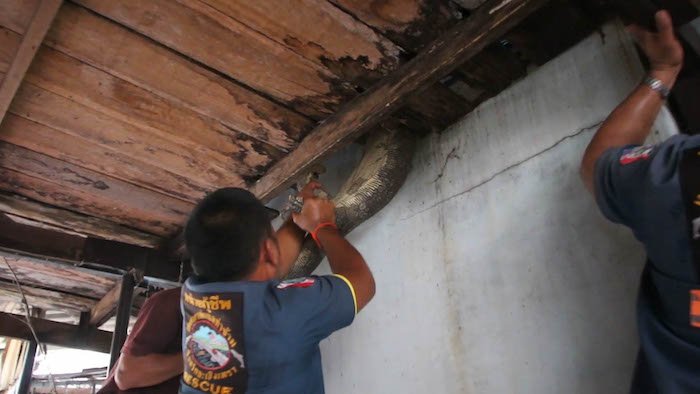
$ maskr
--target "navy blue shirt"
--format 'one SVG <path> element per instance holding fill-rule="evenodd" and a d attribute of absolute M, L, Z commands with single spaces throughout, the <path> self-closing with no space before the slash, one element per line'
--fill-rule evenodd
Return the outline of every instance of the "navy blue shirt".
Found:
<path fill-rule="evenodd" d="M 262 393 L 271 394 L 294 393 L 324 393 L 319 342 L 335 331 L 351 324 L 356 312 L 356 302 L 352 285 L 343 276 L 319 276 L 286 281 L 198 283 L 195 279 L 188 279 L 183 287 L 181 304 L 183 312 L 183 353 L 185 369 L 181 389 L 182 393 Z"/>
<path fill-rule="evenodd" d="M 596 199 L 603 214 L 613 222 L 624 224 L 632 230 L 636 238 L 644 244 L 648 258 L 639 293 L 637 315 L 641 345 L 659 392 L 666 394 L 683 393 L 700 393 L 700 329 L 690 326 L 688 319 L 689 298 L 688 288 L 697 287 L 700 280 L 693 258 L 690 233 L 679 175 L 679 166 L 686 152 L 700 147 L 700 136 L 677 135 L 656 146 L 632 146 L 610 149 L 597 160 L 595 172 L 595 185 Z"/>

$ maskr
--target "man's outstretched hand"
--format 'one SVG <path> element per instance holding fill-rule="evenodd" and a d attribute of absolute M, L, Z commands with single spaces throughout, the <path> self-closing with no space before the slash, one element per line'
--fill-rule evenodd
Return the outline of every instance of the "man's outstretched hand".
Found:
<path fill-rule="evenodd" d="M 302 211 L 299 213 L 293 213 L 292 217 L 296 225 L 303 230 L 310 233 L 317 229 L 318 226 L 323 223 L 331 223 L 335 224 L 336 217 L 335 212 L 335 205 L 330 199 L 315 196 L 315 191 L 322 188 L 321 184 L 317 182 L 309 182 L 300 193 L 300 197 L 304 200 Z"/>
<path fill-rule="evenodd" d="M 670 14 L 666 11 L 660 11 L 655 14 L 656 32 L 649 31 L 637 25 L 631 25 L 628 29 L 635 39 L 649 60 L 652 74 L 657 78 L 664 77 L 672 79 L 663 82 L 672 84 L 681 69 L 683 61 L 683 50 L 681 45 L 674 33 Z"/>

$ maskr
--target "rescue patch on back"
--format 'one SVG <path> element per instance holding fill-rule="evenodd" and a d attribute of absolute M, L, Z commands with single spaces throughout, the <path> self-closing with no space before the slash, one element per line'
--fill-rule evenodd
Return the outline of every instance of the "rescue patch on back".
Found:
<path fill-rule="evenodd" d="M 241 393 L 246 391 L 248 378 L 243 337 L 243 293 L 199 293 L 186 289 L 183 292 L 182 304 L 184 313 L 185 337 L 183 341 L 185 362 L 183 377 L 184 384 L 202 392 L 211 393 Z"/>
<path fill-rule="evenodd" d="M 646 160 L 650 158 L 652 151 L 653 153 L 654 146 L 646 145 L 648 146 L 641 146 L 624 150 L 622 155 L 620 158 L 620 163 L 623 165 L 627 165 L 642 160 Z"/>
<path fill-rule="evenodd" d="M 304 288 L 312 286 L 315 282 L 315 278 L 299 278 L 287 280 L 280 282 L 277 286 L 278 289 L 299 288 Z"/>

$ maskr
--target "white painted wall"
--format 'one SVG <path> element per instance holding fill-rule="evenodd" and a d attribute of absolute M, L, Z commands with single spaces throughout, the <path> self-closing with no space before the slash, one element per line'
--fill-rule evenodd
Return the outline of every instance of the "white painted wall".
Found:
<path fill-rule="evenodd" d="M 406 185 L 387 208 L 353 232 L 349 238 L 362 251 L 375 273 L 378 291 L 376 298 L 357 318 L 354 324 L 322 343 L 327 393 L 470 393 L 597 394 L 626 392 L 637 348 L 634 314 L 634 300 L 644 253 L 627 229 L 605 222 L 576 174 L 581 155 L 597 126 L 641 78 L 642 70 L 636 54 L 621 27 L 609 26 L 588 39 L 485 104 L 445 132 L 422 140 Z"/>

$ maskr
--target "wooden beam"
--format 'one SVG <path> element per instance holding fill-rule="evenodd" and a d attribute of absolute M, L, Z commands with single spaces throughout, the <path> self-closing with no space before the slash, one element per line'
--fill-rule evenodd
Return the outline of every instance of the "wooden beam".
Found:
<path fill-rule="evenodd" d="M 91 311 L 96 304 L 96 300 L 85 297 L 51 290 L 47 290 L 22 284 L 22 288 L 28 302 L 31 307 L 37 307 L 46 310 L 66 310 L 80 312 Z M 4 280 L 0 280 L 0 298 L 17 303 L 21 303 L 21 296 L 15 284 Z M 0 265 L 4 264 L 0 260 Z"/>
<path fill-rule="evenodd" d="M 0 87 L 0 121 L 1 123 L 33 59 L 52 23 L 62 3 L 62 0 L 43 0 L 39 5 L 16 53 L 9 70 Z"/>
<path fill-rule="evenodd" d="M 41 343 L 63 347 L 109 353 L 112 334 L 108 332 L 94 329 L 86 330 L 80 330 L 78 326 L 36 318 L 31 318 L 32 324 Z M 14 338 L 30 341 L 34 339 L 32 333 L 25 323 L 23 316 L 4 313 L 0 313 L 0 336 L 4 336 Z"/>
<path fill-rule="evenodd" d="M 74 265 L 65 260 L 41 258 L 17 251 L 0 248 L 0 278 L 10 282 L 14 281 L 14 276 L 5 263 L 9 263 L 15 272 L 20 283 L 24 286 L 47 288 L 60 292 L 73 294 L 91 298 L 98 299 L 105 295 L 114 285 L 120 276 L 113 274 L 88 269 Z"/>
<path fill-rule="evenodd" d="M 148 190 L 126 182 L 20 147 L 0 141 L 0 189 L 17 194 L 52 205 L 84 213 L 160 236 L 167 236 L 175 233 L 192 209 L 193 204 Z"/>
<path fill-rule="evenodd" d="M 94 305 L 90 312 L 89 325 L 97 327 L 101 326 L 115 314 L 120 297 L 122 288 L 122 279 L 120 279 L 111 290 Z"/>
<path fill-rule="evenodd" d="M 0 216 L 0 247 L 6 250 L 21 251 L 19 258 L 38 256 L 61 263 L 60 267 L 71 269 L 75 266 L 88 267 L 104 271 L 123 272 L 135 269 L 145 274 L 151 283 L 155 277 L 167 281 L 178 281 L 181 274 L 181 263 L 177 261 L 169 261 L 161 250 L 148 248 L 102 239 L 82 237 L 44 228 L 39 228 L 5 219 Z M 64 270 L 53 269 L 50 265 L 36 267 L 30 264 L 23 272 L 36 269 L 40 271 L 34 274 L 38 276 L 36 282 L 27 282 L 39 287 L 54 288 L 62 291 L 83 294 L 95 299 L 101 298 L 111 288 L 116 277 L 112 274 L 105 276 L 110 279 L 99 294 L 87 291 L 71 291 L 71 286 L 75 286 L 79 289 L 84 288 L 71 280 L 72 275 Z M 62 275 L 64 286 L 54 287 L 49 284 L 42 285 L 41 280 L 48 281 L 43 275 Z M 3 272 L 4 267 L 0 263 L 0 277 L 4 277 Z M 190 270 L 185 269 L 185 274 Z"/>
<path fill-rule="evenodd" d="M 158 247 L 162 241 L 160 237 L 119 225 L 113 222 L 44 204 L 15 195 L 6 193 L 0 193 L 0 211 L 66 229 L 71 232 L 77 232 L 84 235 L 143 247 L 154 248 Z"/>
<path fill-rule="evenodd" d="M 353 100 L 311 132 L 295 150 L 272 167 L 262 179 L 253 186 L 252 191 L 265 202 L 274 197 L 326 156 L 374 127 L 385 117 L 400 107 L 411 93 L 422 89 L 435 82 L 475 55 L 487 45 L 505 33 L 532 12 L 544 4 L 547 0 L 490 0 L 483 5 L 473 14 L 439 38 L 408 63 L 376 84 L 370 89 Z"/>

